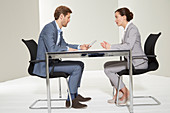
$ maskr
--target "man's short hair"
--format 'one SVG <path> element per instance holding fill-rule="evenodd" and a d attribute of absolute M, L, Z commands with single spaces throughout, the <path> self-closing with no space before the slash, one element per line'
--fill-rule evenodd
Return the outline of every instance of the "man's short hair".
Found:
<path fill-rule="evenodd" d="M 72 12 L 68 7 L 64 6 L 61 6 L 57 7 L 54 13 L 54 16 L 55 20 L 59 20 L 58 19 L 61 13 L 62 14 L 65 16 L 69 13 L 73 13 Z"/>

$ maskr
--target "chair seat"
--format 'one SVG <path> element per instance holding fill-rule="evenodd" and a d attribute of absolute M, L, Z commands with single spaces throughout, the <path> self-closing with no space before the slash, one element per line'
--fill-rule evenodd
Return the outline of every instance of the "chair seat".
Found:
<path fill-rule="evenodd" d="M 136 69 L 134 70 L 133 71 L 133 75 L 143 74 L 144 73 L 148 72 L 148 69 Z M 129 75 L 129 71 L 130 70 L 127 69 L 123 70 L 117 73 L 119 76 L 125 75 Z"/>
<path fill-rule="evenodd" d="M 68 78 L 69 74 L 62 72 L 53 72 L 53 74 L 50 73 L 49 76 L 50 74 L 49 78 L 57 78 L 61 77 Z M 41 78 L 45 78 L 47 77 L 41 76 L 37 76 L 39 75 L 32 74 L 32 76 L 36 76 Z"/>

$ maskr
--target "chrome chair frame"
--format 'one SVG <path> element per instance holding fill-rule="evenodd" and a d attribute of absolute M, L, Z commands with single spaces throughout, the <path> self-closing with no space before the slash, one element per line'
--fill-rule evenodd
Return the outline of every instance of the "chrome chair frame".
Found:
<path fill-rule="evenodd" d="M 160 105 L 161 104 L 155 97 L 151 96 L 135 96 L 131 97 L 134 99 L 135 98 L 148 98 L 152 99 L 155 103 L 156 104 L 144 104 L 146 103 L 138 104 L 134 104 L 133 102 L 133 106 L 149 106 Z M 118 79 L 118 89 L 117 87 L 118 91 L 117 95 L 118 95 L 119 95 L 120 85 L 120 81 L 122 80 L 122 76 L 119 76 Z M 119 102 L 118 96 L 117 96 L 116 101 L 116 106 L 121 107 L 128 106 L 130 105 L 124 104 L 126 105 L 122 105 L 118 104 Z M 133 92 L 133 88 L 128 90 L 130 90 L 130 92 Z"/>
<path fill-rule="evenodd" d="M 47 103 L 48 99 L 39 99 L 37 100 L 31 104 L 29 108 L 32 109 L 48 109 L 48 106 L 44 107 L 40 106 L 41 107 L 35 107 L 38 102 L 46 101 Z M 61 80 L 59 77 L 59 99 L 51 99 L 50 97 L 50 102 L 55 101 L 65 101 L 68 99 L 64 99 L 62 98 L 61 89 Z M 66 107 L 53 107 L 52 108 L 51 103 L 49 107 L 52 109 L 65 109 L 71 108 L 72 104 L 71 98 L 70 100 L 70 106 L 68 108 Z M 68 85 L 68 81 L 66 77 L 65 79 L 67 84 L 67 92 L 70 99 L 71 97 L 70 90 Z M 50 95 L 51 98 L 50 88 L 47 93 Z M 47 87 L 48 89 L 48 86 Z"/>

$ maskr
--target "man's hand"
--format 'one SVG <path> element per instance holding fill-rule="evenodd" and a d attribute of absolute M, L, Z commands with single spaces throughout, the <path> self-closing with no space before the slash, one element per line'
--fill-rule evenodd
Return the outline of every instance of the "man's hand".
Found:
<path fill-rule="evenodd" d="M 69 51 L 77 51 L 77 49 L 69 48 L 68 52 Z"/>
<path fill-rule="evenodd" d="M 80 45 L 80 49 L 83 50 L 88 50 L 90 48 L 89 45 L 90 44 L 82 44 L 84 45 Z"/>
<path fill-rule="evenodd" d="M 100 43 L 103 48 L 107 49 L 111 49 L 111 45 L 108 43 L 104 41 L 101 43 Z"/>

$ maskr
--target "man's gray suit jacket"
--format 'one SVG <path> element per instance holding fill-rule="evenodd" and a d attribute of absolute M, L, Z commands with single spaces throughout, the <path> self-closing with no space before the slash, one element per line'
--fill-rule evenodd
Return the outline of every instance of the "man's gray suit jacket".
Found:
<path fill-rule="evenodd" d="M 142 48 L 141 43 L 140 33 L 139 32 L 137 27 L 132 23 L 130 23 L 126 31 L 125 32 L 123 42 L 122 44 L 115 44 L 111 45 L 111 49 L 120 50 L 130 50 L 131 48 L 132 52 L 132 56 L 138 56 L 145 55 Z M 133 59 L 132 62 L 135 67 L 136 67 L 146 62 L 147 60 L 147 58 L 145 57 L 142 59 Z"/>
<path fill-rule="evenodd" d="M 60 37 L 60 41 L 58 45 L 56 44 L 58 39 L 58 32 L 57 27 L 55 21 L 50 22 L 49 24 L 45 25 L 41 32 L 39 37 L 38 44 L 37 55 L 36 60 L 45 60 L 45 53 L 48 52 L 52 52 L 67 51 L 67 47 L 66 46 L 70 47 L 71 48 L 77 49 L 78 47 L 78 45 L 74 45 L 66 43 L 64 39 L 63 40 L 63 36 Z M 46 75 L 46 67 L 45 62 L 40 62 L 35 64 L 33 73 L 39 76 L 41 76 L 45 77 Z M 49 73 L 51 71 L 52 67 L 50 67 L 49 69 Z"/>

